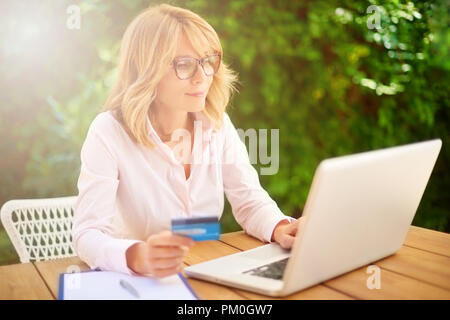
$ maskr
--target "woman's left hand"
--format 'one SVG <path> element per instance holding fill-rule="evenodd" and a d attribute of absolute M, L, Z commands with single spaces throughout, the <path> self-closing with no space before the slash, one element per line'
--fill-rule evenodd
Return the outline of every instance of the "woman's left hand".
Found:
<path fill-rule="evenodd" d="M 297 233 L 298 228 L 301 217 L 296 220 L 290 223 L 286 220 L 280 221 L 274 229 L 271 241 L 274 241 L 280 244 L 280 246 L 286 249 L 291 248 L 294 242 L 296 233 Z"/>

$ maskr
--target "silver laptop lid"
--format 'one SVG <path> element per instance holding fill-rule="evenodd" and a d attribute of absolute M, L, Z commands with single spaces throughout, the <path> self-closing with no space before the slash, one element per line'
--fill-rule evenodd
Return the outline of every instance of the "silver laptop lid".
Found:
<path fill-rule="evenodd" d="M 284 292 L 293 292 L 339 275 L 394 253 L 402 246 L 423 194 L 443 142 L 439 139 L 428 141 L 324 160 L 317 168 L 304 210 L 303 216 L 292 251 L 292 255 L 284 275 Z"/>

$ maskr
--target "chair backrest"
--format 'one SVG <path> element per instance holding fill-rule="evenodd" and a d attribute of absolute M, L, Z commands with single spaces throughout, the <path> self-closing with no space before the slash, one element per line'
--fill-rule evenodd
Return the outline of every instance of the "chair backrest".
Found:
<path fill-rule="evenodd" d="M 10 200 L 3 205 L 0 211 L 0 215 L 2 223 L 17 252 L 22 263 L 33 261 L 40 261 L 75 256 L 75 252 L 72 245 L 72 239 L 71 235 L 73 212 L 73 206 L 76 200 L 75 196 L 67 197 L 43 199 L 30 199 Z"/>

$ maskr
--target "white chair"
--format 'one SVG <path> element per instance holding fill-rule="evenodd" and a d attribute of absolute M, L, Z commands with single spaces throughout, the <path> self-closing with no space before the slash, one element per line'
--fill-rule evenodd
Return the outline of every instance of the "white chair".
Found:
<path fill-rule="evenodd" d="M 72 241 L 71 233 L 73 213 L 73 206 L 76 200 L 75 196 L 67 197 L 41 199 L 30 199 L 10 200 L 3 205 L 0 211 L 1 221 L 22 262 L 39 261 L 75 256 Z"/>

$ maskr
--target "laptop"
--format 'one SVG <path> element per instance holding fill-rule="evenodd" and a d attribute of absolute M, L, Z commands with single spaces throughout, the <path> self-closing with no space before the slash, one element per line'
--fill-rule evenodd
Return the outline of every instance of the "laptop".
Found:
<path fill-rule="evenodd" d="M 328 159 L 321 162 L 316 170 L 293 246 L 288 251 L 274 242 L 249 250 L 200 263 L 185 268 L 184 272 L 188 276 L 275 297 L 282 297 L 315 285 L 396 253 L 402 246 L 414 217 L 440 151 L 442 143 L 440 139 L 427 141 Z"/>

